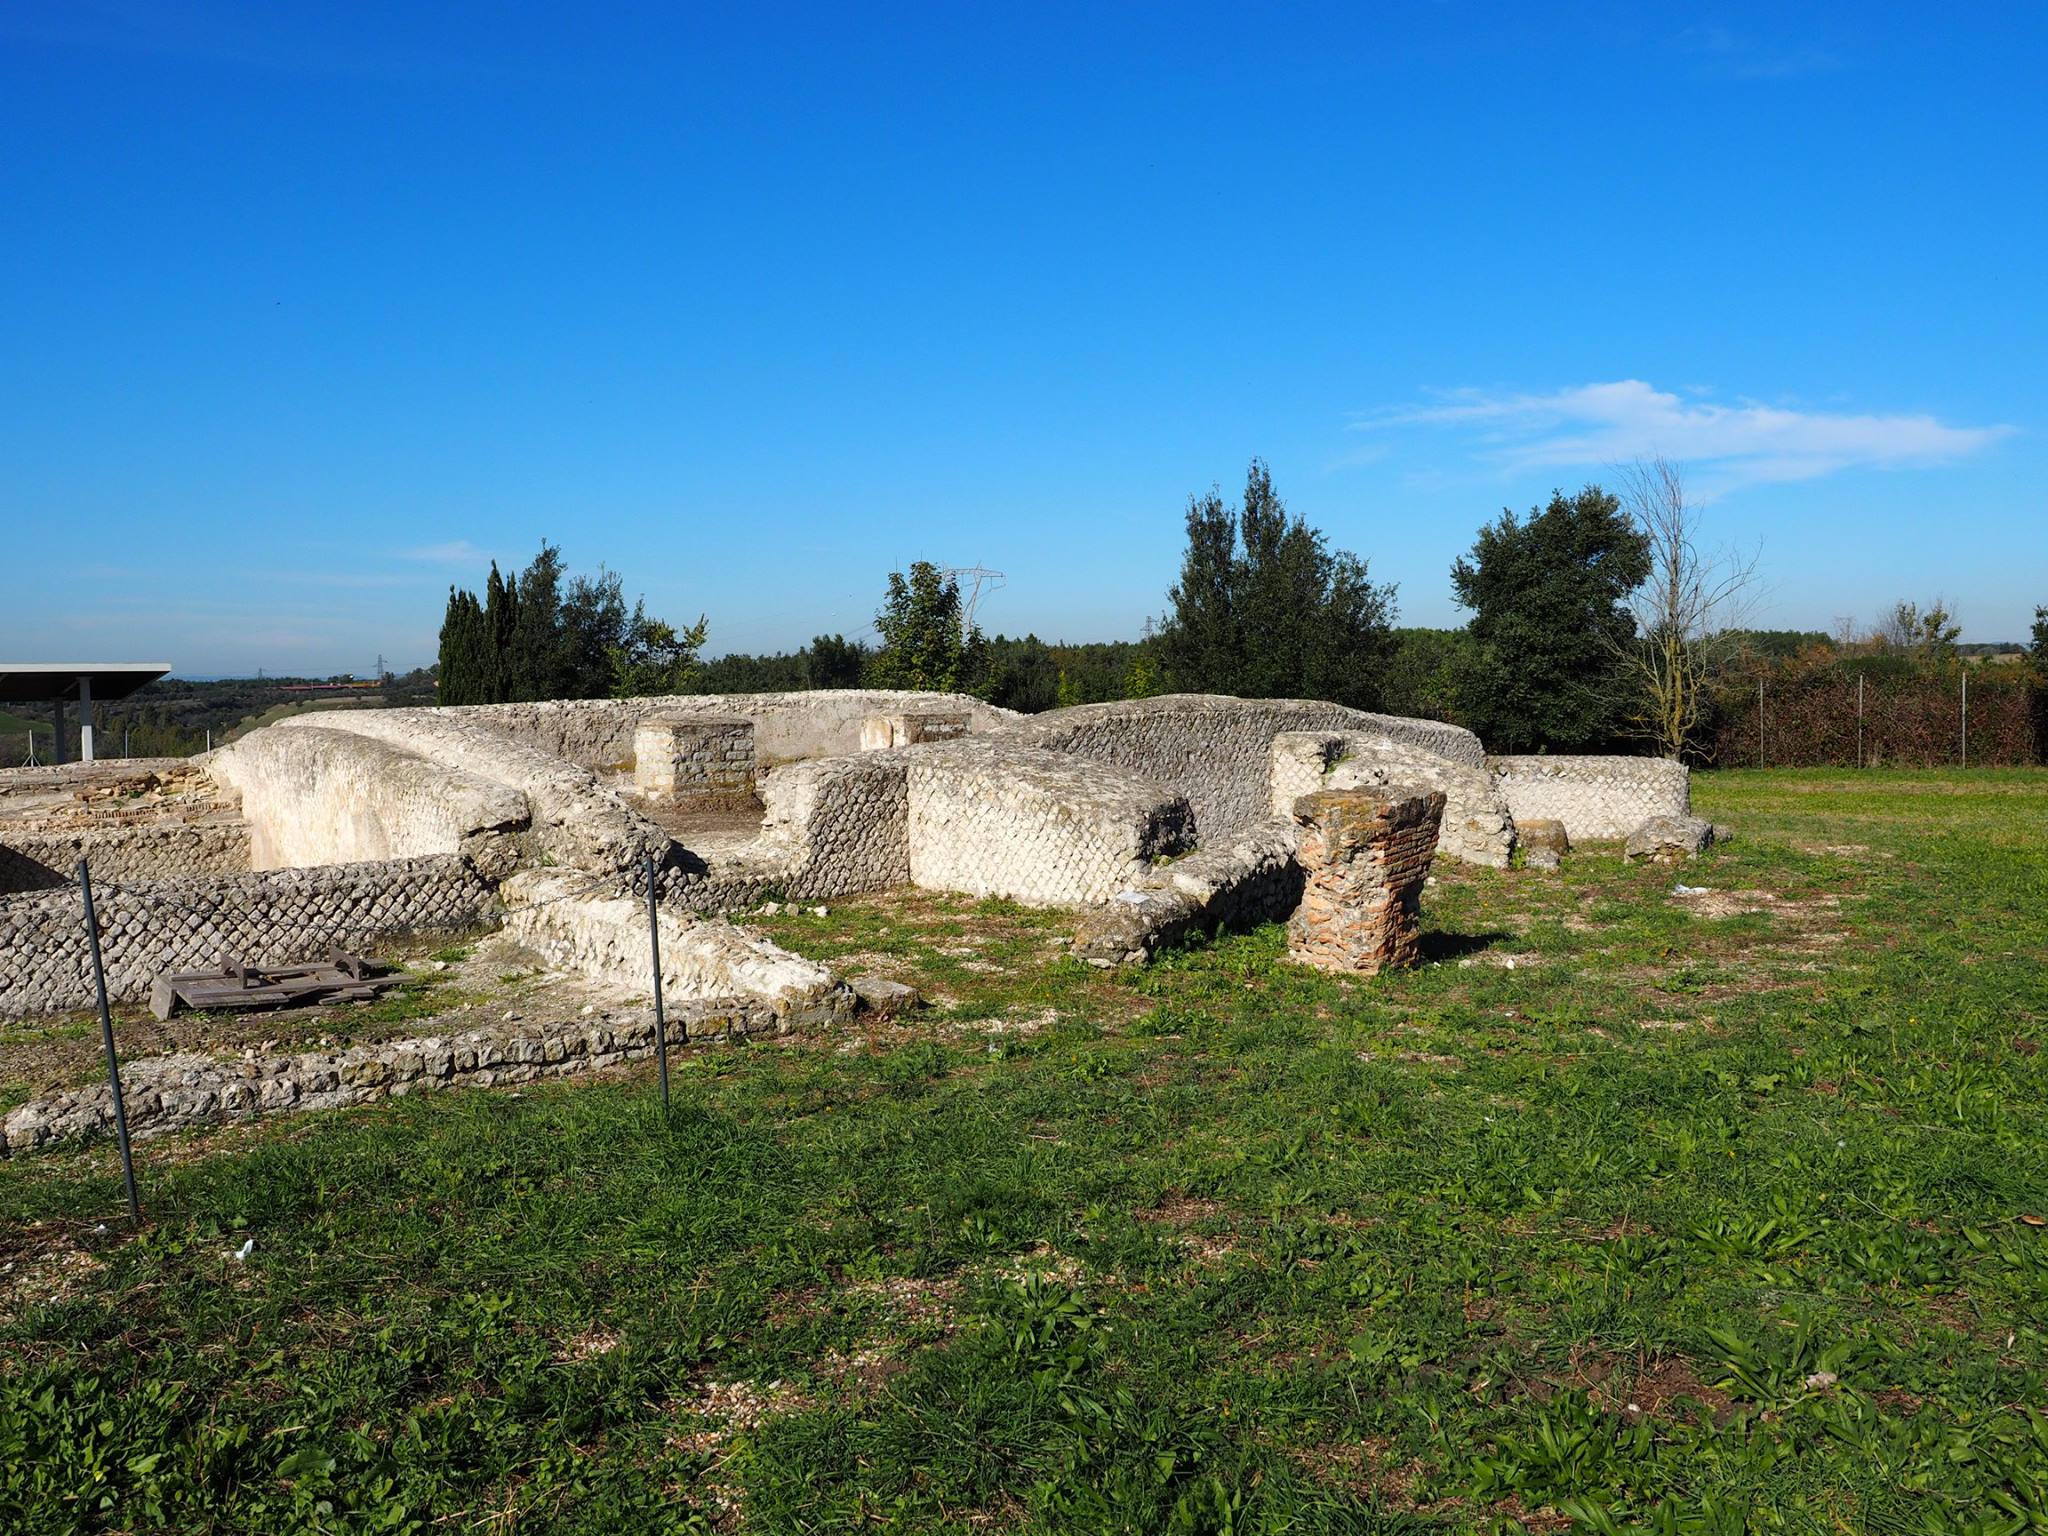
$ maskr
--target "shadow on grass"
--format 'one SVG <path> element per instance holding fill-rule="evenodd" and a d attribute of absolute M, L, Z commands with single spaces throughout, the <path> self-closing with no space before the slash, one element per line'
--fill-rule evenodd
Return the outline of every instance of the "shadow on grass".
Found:
<path fill-rule="evenodd" d="M 1424 963 L 1437 963 L 1461 958 L 1482 952 L 1512 937 L 1507 931 L 1492 930 L 1473 934 L 1427 931 L 1422 935 L 1420 949 Z"/>

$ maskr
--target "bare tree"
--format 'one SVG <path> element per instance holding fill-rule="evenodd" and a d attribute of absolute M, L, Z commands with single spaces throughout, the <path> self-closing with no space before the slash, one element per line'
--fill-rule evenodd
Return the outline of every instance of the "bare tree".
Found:
<path fill-rule="evenodd" d="M 1650 544 L 1651 574 L 1630 598 L 1638 633 L 1621 657 L 1632 690 L 1634 724 L 1662 756 L 1678 759 L 1693 742 L 1701 720 L 1708 687 L 1727 650 L 1729 633 L 1747 614 L 1754 601 L 1758 554 L 1725 547 L 1711 553 L 1701 552 L 1699 509 L 1687 499 L 1681 468 L 1660 456 L 1636 461 L 1617 472 L 1623 506 Z"/>

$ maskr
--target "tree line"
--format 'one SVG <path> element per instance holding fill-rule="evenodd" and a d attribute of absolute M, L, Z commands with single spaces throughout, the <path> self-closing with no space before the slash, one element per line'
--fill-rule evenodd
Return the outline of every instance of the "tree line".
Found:
<path fill-rule="evenodd" d="M 1080 644 L 987 634 L 967 619 L 958 582 L 927 561 L 887 574 L 871 635 L 820 634 L 793 653 L 704 657 L 706 620 L 679 628 L 626 605 L 617 573 L 569 577 L 553 544 L 509 577 L 493 565 L 480 593 L 450 588 L 437 672 L 440 703 L 868 687 L 964 692 L 1025 713 L 1172 691 L 1316 699 L 1463 724 L 1500 752 L 1641 750 L 1696 759 L 1715 736 L 1730 690 L 1760 667 L 1856 660 L 1874 667 L 1936 668 L 1963 664 L 1954 614 L 1942 603 L 1898 603 L 1869 626 L 1826 637 L 1745 628 L 1757 567 L 1755 555 L 1704 547 L 1701 520 L 1676 466 L 1654 459 L 1622 469 L 1612 488 L 1595 483 L 1487 521 L 1448 571 L 1453 594 L 1470 619 L 1460 628 L 1401 628 L 1396 586 L 1372 580 L 1368 562 L 1285 508 L 1264 461 L 1252 460 L 1241 495 L 1193 494 L 1184 509 L 1181 566 L 1160 614 L 1137 640 Z M 2048 607 L 2038 611 L 2029 676 L 2048 681 Z"/>

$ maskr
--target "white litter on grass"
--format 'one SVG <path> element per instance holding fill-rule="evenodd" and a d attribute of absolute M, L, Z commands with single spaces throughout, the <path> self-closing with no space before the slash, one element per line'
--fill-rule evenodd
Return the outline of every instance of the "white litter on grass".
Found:
<path fill-rule="evenodd" d="M 256 1239 L 252 1236 L 246 1240 L 240 1248 L 227 1255 L 233 1263 L 243 1263 L 250 1257 L 256 1245 Z"/>
<path fill-rule="evenodd" d="M 1672 895 L 1680 897 L 1689 897 L 1710 894 L 1710 888 L 1691 886 L 1680 883 L 1673 886 Z"/>

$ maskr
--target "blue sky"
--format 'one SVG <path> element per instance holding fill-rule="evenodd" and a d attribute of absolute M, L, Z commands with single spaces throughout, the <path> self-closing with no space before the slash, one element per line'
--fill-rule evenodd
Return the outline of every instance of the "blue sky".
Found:
<path fill-rule="evenodd" d="M 430 660 L 446 587 L 555 539 L 574 567 L 612 566 L 663 615 L 709 614 L 713 650 L 793 647 L 818 630 L 865 630 L 887 571 L 919 558 L 1005 570 L 987 627 L 1074 639 L 1134 636 L 1174 576 L 1185 497 L 1265 456 L 1288 503 L 1399 586 L 1404 622 L 1455 624 L 1446 568 L 1484 520 L 1653 450 L 1683 461 L 1717 540 L 1763 544 L 1767 623 L 1810 628 L 1945 594 L 1973 639 L 2019 638 L 2048 591 L 2048 310 L 2041 297 L 2048 236 L 2048 8 L 2010 7 L 1359 4 L 1339 7 L 267 6 L 210 0 L 17 0 L 0 12 L 0 511 L 15 569 L 0 628 L 8 657 L 167 657 L 188 673 L 357 670 Z"/>

